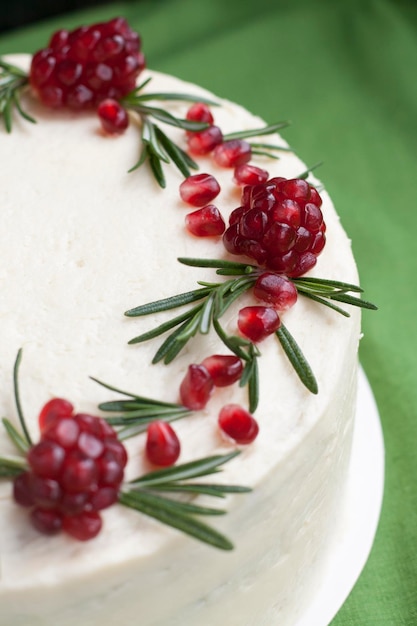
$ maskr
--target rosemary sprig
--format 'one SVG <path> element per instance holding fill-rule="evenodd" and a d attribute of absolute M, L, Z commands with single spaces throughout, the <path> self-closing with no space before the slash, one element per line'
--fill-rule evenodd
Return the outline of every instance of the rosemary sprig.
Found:
<path fill-rule="evenodd" d="M 22 459 L 13 458 L 9 457 L 0 457 L 0 479 L 5 478 L 13 478 L 24 472 L 27 468 L 26 462 Z"/>
<path fill-rule="evenodd" d="M 216 275 L 229 277 L 222 282 L 207 282 L 199 281 L 200 288 L 136 307 L 125 312 L 125 316 L 136 317 L 165 311 L 198 302 L 193 307 L 150 330 L 130 340 L 130 344 L 140 343 L 172 331 L 159 347 L 153 358 L 153 363 L 162 361 L 166 364 L 170 363 L 185 346 L 190 339 L 198 333 L 207 334 L 212 327 L 226 347 L 246 362 L 240 385 L 248 385 L 250 411 L 255 411 L 259 400 L 257 359 L 260 355 L 259 349 L 246 339 L 226 333 L 220 322 L 222 316 L 236 299 L 252 287 L 264 269 L 254 265 L 216 259 L 178 258 L 180 263 L 193 267 L 216 269 Z M 377 309 L 375 305 L 353 294 L 362 293 L 362 289 L 355 285 L 335 280 L 305 277 L 291 279 L 300 294 L 328 307 L 345 316 L 350 317 L 349 312 L 334 303 L 338 302 L 373 310 Z M 296 341 L 285 326 L 281 326 L 276 335 L 285 353 L 300 379 L 309 391 L 316 394 L 318 390 L 317 382 L 311 368 Z"/>
<path fill-rule="evenodd" d="M 19 349 L 14 365 L 13 376 L 14 392 L 16 408 L 23 433 L 24 438 L 29 448 L 32 444 L 32 441 L 26 425 L 21 404 L 20 397 L 19 383 L 18 378 L 20 365 L 22 357 L 22 349 Z"/>
<path fill-rule="evenodd" d="M 27 86 L 29 81 L 27 73 L 16 66 L 6 62 L 0 57 L 0 117 L 3 117 L 3 121 L 7 132 L 11 133 L 12 127 L 13 108 L 15 108 L 23 118 L 30 122 L 35 123 L 35 119 L 25 112 L 21 105 L 20 98 L 22 90 Z"/>
<path fill-rule="evenodd" d="M 148 424 L 156 420 L 162 420 L 168 422 L 172 422 L 192 414 L 192 411 L 179 404 L 165 402 L 126 392 L 113 386 L 103 382 L 96 378 L 90 377 L 93 381 L 110 390 L 128 397 L 127 398 L 110 401 L 99 404 L 97 408 L 106 413 L 115 413 L 115 415 L 105 417 L 108 423 L 115 427 L 120 427 L 118 430 L 118 438 L 122 441 L 147 431 Z"/>
<path fill-rule="evenodd" d="M 120 503 L 154 518 L 199 540 L 220 549 L 227 550 L 233 549 L 233 545 L 230 540 L 216 530 L 199 520 L 197 516 L 216 516 L 226 514 L 225 510 L 177 500 L 163 495 L 164 492 L 194 495 L 202 494 L 215 497 L 222 498 L 228 493 L 246 493 L 252 490 L 247 487 L 236 485 L 220 485 L 209 483 L 187 482 L 198 478 L 218 473 L 220 467 L 237 456 L 239 450 L 229 454 L 211 456 L 187 463 L 151 472 L 131 481 L 122 492 L 119 497 Z"/>

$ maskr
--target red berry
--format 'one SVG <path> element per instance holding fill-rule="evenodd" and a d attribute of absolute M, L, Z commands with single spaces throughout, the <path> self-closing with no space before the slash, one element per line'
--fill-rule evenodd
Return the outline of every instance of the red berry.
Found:
<path fill-rule="evenodd" d="M 42 478 L 33 474 L 30 480 L 30 487 L 34 505 L 44 509 L 56 509 L 60 503 L 62 492 L 61 488 L 58 482 L 55 480 L 47 478 Z"/>
<path fill-rule="evenodd" d="M 220 387 L 227 386 L 239 380 L 242 374 L 243 368 L 241 359 L 233 355 L 213 355 L 206 358 L 202 363 L 209 373 L 215 386 Z"/>
<path fill-rule="evenodd" d="M 75 515 L 81 513 L 86 507 L 89 503 L 89 494 L 86 490 L 85 492 L 69 493 L 63 493 L 61 500 L 58 507 L 61 512 L 66 515 Z"/>
<path fill-rule="evenodd" d="M 86 541 L 92 539 L 98 535 L 102 527 L 102 520 L 100 514 L 94 511 L 86 511 L 77 515 L 64 517 L 62 523 L 63 529 L 71 536 L 80 541 Z"/>
<path fill-rule="evenodd" d="M 89 499 L 89 503 L 93 511 L 99 511 L 109 507 L 116 503 L 118 500 L 118 491 L 116 488 L 109 486 L 98 487 L 96 491 L 93 491 Z"/>
<path fill-rule="evenodd" d="M 100 439 L 94 435 L 87 432 L 81 432 L 78 438 L 77 445 L 78 450 L 84 454 L 91 459 L 95 459 L 101 456 L 105 448 L 104 444 L 101 439 Z"/>
<path fill-rule="evenodd" d="M 42 440 L 49 440 L 54 442 L 65 449 L 70 449 L 76 445 L 80 432 L 80 428 L 74 419 L 70 417 L 65 417 L 53 422 L 42 431 Z"/>
<path fill-rule="evenodd" d="M 62 476 L 60 482 L 64 490 L 69 493 L 74 493 L 89 490 L 97 482 L 98 476 L 98 471 L 97 466 L 94 460 L 88 457 L 83 453 L 77 450 L 73 450 L 67 454 L 62 470 Z"/>
<path fill-rule="evenodd" d="M 186 229 L 192 234 L 199 237 L 209 237 L 222 235 L 225 229 L 225 223 L 218 209 L 213 205 L 208 205 L 189 214 L 185 217 Z"/>
<path fill-rule="evenodd" d="M 219 127 L 213 125 L 203 131 L 195 132 L 187 132 L 188 149 L 190 153 L 196 156 L 201 156 L 210 153 L 218 145 L 223 141 L 223 134 Z"/>
<path fill-rule="evenodd" d="M 46 478 L 55 478 L 60 475 L 65 459 L 65 450 L 54 442 L 52 441 L 44 440 L 35 445 L 29 450 L 27 458 L 32 471 L 38 476 Z"/>
<path fill-rule="evenodd" d="M 244 140 L 235 139 L 233 140 L 225 141 L 215 147 L 213 154 L 213 158 L 217 165 L 228 168 L 233 168 L 246 163 L 251 159 L 252 153 L 250 144 Z"/>
<path fill-rule="evenodd" d="M 125 468 L 128 459 L 126 450 L 122 443 L 115 439 L 105 438 L 104 443 L 106 456 L 111 455 L 113 459 L 115 459 L 120 467 Z"/>
<path fill-rule="evenodd" d="M 97 110 L 103 129 L 110 134 L 121 134 L 126 130 L 129 124 L 129 118 L 126 109 L 119 104 L 116 100 L 108 98 L 100 103 Z"/>
<path fill-rule="evenodd" d="M 106 23 L 78 28 L 70 32 L 63 30 L 58 31 L 52 36 L 48 47 L 38 52 L 33 56 L 30 72 L 30 84 L 44 104 L 55 107 L 66 106 L 77 109 L 87 108 L 97 104 L 109 97 L 119 99 L 135 88 L 136 78 L 145 66 L 145 60 L 141 50 L 140 38 L 131 29 L 124 18 L 117 18 Z"/>
<path fill-rule="evenodd" d="M 258 342 L 264 339 L 271 334 L 278 330 L 281 324 L 280 319 L 276 311 L 270 307 L 258 306 L 249 306 L 240 310 L 238 316 L 238 328 L 243 335 L 254 342 Z"/>
<path fill-rule="evenodd" d="M 31 521 L 33 526 L 40 532 L 47 535 L 52 535 L 57 534 L 61 530 L 62 526 L 62 517 L 60 513 L 54 510 L 38 508 L 34 508 L 31 513 Z"/>
<path fill-rule="evenodd" d="M 208 105 L 201 102 L 197 102 L 192 105 L 188 110 L 186 114 L 186 118 L 187 120 L 205 123 L 212 125 L 214 121 L 214 119 L 210 109 Z"/>
<path fill-rule="evenodd" d="M 182 182 L 179 189 L 181 199 L 185 202 L 196 207 L 202 207 L 212 201 L 220 192 L 220 186 L 216 179 L 210 174 L 203 173 L 190 176 Z"/>
<path fill-rule="evenodd" d="M 239 444 L 248 444 L 252 442 L 258 434 L 259 430 L 258 424 L 252 415 L 240 406 L 236 404 L 229 404 L 222 408 L 219 415 L 218 422 L 221 429 L 225 434 Z"/>
<path fill-rule="evenodd" d="M 256 184 L 266 182 L 269 176 L 267 171 L 253 165 L 246 163 L 236 166 L 234 173 L 234 182 L 239 185 L 248 185 L 252 186 Z"/>
<path fill-rule="evenodd" d="M 123 468 L 119 463 L 116 457 L 110 452 L 105 452 L 101 458 L 97 461 L 98 473 L 98 482 L 99 486 L 118 487 L 122 482 L 124 473 Z"/>
<path fill-rule="evenodd" d="M 74 408 L 72 404 L 66 400 L 61 398 L 54 398 L 43 406 L 38 418 L 39 426 L 41 431 L 52 422 L 56 420 L 64 417 L 68 417 L 72 415 Z"/>
<path fill-rule="evenodd" d="M 320 207 L 321 199 L 317 191 L 303 179 L 294 179 L 288 180 L 278 176 L 263 183 L 244 187 L 240 207 L 232 212 L 229 226 L 224 233 L 223 239 L 226 249 L 233 254 L 247 255 L 258 263 L 278 273 L 286 274 L 291 277 L 301 276 L 315 265 L 317 256 L 323 249 L 325 242 L 325 225 Z"/>
<path fill-rule="evenodd" d="M 193 364 L 188 367 L 187 372 L 180 386 L 180 396 L 182 404 L 186 407 L 192 410 L 200 410 L 205 407 L 211 395 L 214 385 L 213 380 L 206 368 L 201 365 Z"/>
<path fill-rule="evenodd" d="M 23 472 L 16 477 L 13 482 L 13 496 L 16 503 L 22 506 L 28 507 L 33 506 L 34 503 L 31 486 L 31 480 L 32 474 L 29 472 Z"/>
<path fill-rule="evenodd" d="M 164 466 L 171 466 L 176 462 L 180 454 L 180 442 L 174 430 L 169 423 L 162 421 L 155 421 L 148 425 L 146 444 L 146 454 L 149 461 L 155 465 Z"/>
<path fill-rule="evenodd" d="M 259 276 L 254 286 L 254 295 L 259 299 L 269 304 L 278 310 L 285 311 L 294 305 L 297 300 L 298 294 L 297 290 L 294 284 L 284 276 L 269 272 L 265 272 Z"/>

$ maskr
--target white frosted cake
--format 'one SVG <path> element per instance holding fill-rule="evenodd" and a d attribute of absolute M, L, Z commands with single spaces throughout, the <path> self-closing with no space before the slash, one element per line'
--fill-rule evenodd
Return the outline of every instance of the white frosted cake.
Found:
<path fill-rule="evenodd" d="M 146 626 L 210 626 L 221 623 L 230 626 L 292 626 L 319 583 L 321 568 L 343 498 L 349 460 L 355 403 L 360 311 L 349 306 L 349 319 L 307 298 L 299 297 L 296 305 L 281 316 L 298 343 L 316 376 L 319 392 L 314 395 L 303 386 L 277 340 L 270 336 L 259 344 L 260 394 L 256 416 L 260 433 L 253 443 L 241 447 L 221 436 L 217 423 L 218 412 L 226 403 L 248 404 L 247 389 L 234 385 L 217 389 L 205 407 L 174 424 L 182 445 L 179 463 L 240 449 L 242 453 L 225 465 L 212 482 L 251 486 L 252 492 L 227 496 L 223 504 L 228 515 L 212 518 L 212 525 L 233 540 L 234 549 L 223 553 L 151 518 L 117 504 L 103 512 L 103 531 L 92 541 L 79 542 L 63 533 L 48 538 L 29 525 L 27 512 L 13 501 L 10 481 L 0 481 L 0 626 L 95 626 L 132 625 L 138 620 Z M 154 340 L 130 346 L 128 340 L 173 316 L 171 311 L 131 320 L 122 314 L 135 306 L 195 289 L 197 281 L 218 281 L 213 269 L 190 268 L 177 262 L 178 257 L 231 259 L 220 238 L 191 237 L 183 225 L 188 210 L 177 192 L 184 177 L 173 166 L 165 166 L 166 189 L 159 188 L 146 164 L 127 174 L 140 154 L 140 134 L 134 118 L 126 132 L 117 137 L 104 136 L 94 113 L 47 109 L 28 93 L 23 100 L 26 110 L 38 120 L 34 125 L 16 115 L 10 135 L 1 130 L 0 154 L 2 189 L 0 244 L 2 259 L 0 270 L 0 413 L 18 427 L 13 391 L 12 368 L 20 347 L 24 355 L 19 374 L 23 410 L 34 442 L 39 438 L 37 417 L 42 406 L 53 397 L 69 398 L 79 412 L 100 414 L 97 404 L 114 399 L 116 394 L 94 383 L 90 375 L 122 389 L 167 402 L 179 402 L 179 387 L 190 364 L 199 363 L 208 355 L 228 352 L 215 333 L 196 335 L 170 364 L 150 364 L 158 345 Z M 327 242 L 309 276 L 358 283 L 351 246 L 326 191 L 321 191 Z M 240 107 L 175 78 L 146 70 L 140 78 L 153 78 L 145 90 L 157 92 L 183 92 L 209 97 L 220 103 L 213 111 L 217 125 L 225 132 L 264 127 L 264 122 Z M 213 163 L 209 155 L 197 158 L 201 171 L 213 173 L 222 188 L 216 202 L 225 219 L 239 205 L 240 191 L 232 180 L 232 172 Z M 257 156 L 250 162 L 268 170 L 270 176 L 296 177 L 306 167 L 292 152 L 282 152 L 279 161 Z M 129 456 L 126 481 L 153 469 L 144 457 L 144 434 L 125 441 Z M 224 315 L 223 326 L 234 335 L 238 308 L 256 303 L 250 290 Z M 17 454 L 5 431 L 0 436 L 0 458 Z M 163 107 L 183 118 L 189 103 L 167 102 Z M 166 133 L 186 150 L 185 131 L 168 127 Z M 27 68 L 30 60 L 21 55 L 11 60 Z M 287 145 L 275 135 L 264 140 Z"/>

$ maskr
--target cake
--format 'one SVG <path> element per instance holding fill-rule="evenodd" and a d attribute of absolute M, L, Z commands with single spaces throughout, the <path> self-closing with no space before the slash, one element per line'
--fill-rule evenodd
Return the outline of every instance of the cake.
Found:
<path fill-rule="evenodd" d="M 0 625 L 5 626 L 68 626 L 76 621 L 85 626 L 129 625 L 138 619 L 147 626 L 184 626 L 226 623 L 230 626 L 293 625 L 317 587 L 333 528 L 342 507 L 354 425 L 360 309 L 350 306 L 348 318 L 307 298 L 299 297 L 296 305 L 283 314 L 283 320 L 305 355 L 319 384 L 317 395 L 306 389 L 274 336 L 259 343 L 259 404 L 255 414 L 260 432 L 252 444 L 239 445 L 221 435 L 216 419 L 224 404 L 248 405 L 248 389 L 233 385 L 216 389 L 205 407 L 174 423 L 181 443 L 180 462 L 241 450 L 211 482 L 249 486 L 253 491 L 229 496 L 220 504 L 228 512 L 211 523 L 234 542 L 234 550 L 221 552 L 157 521 L 118 504 L 103 512 L 103 531 L 92 541 L 79 542 L 63 533 L 48 538 L 29 525 L 27 512 L 13 501 L 10 480 L 0 482 Z M 55 397 L 68 398 L 80 413 L 101 414 L 97 406 L 119 395 L 89 377 L 127 391 L 168 402 L 179 403 L 179 389 L 190 364 L 199 363 L 208 355 L 228 353 L 215 332 L 195 336 L 169 365 L 151 363 L 158 345 L 157 339 L 130 346 L 127 341 L 173 317 L 170 311 L 132 319 L 122 314 L 137 306 L 194 289 L 198 281 L 219 281 L 213 268 L 193 268 L 178 262 L 178 257 L 234 260 L 224 247 L 221 237 L 194 237 L 183 227 L 188 210 L 178 191 L 184 176 L 171 165 L 164 166 L 166 188 L 161 190 L 146 164 L 128 174 L 141 151 L 139 123 L 133 119 L 125 133 L 113 137 L 103 134 L 93 111 L 49 110 L 28 92 L 21 97 L 25 110 L 38 121 L 35 125 L 15 115 L 11 134 L 2 133 L 0 160 L 2 167 L 2 192 L 0 336 L 0 411 L 18 428 L 12 375 L 16 354 L 21 347 L 23 356 L 19 371 L 21 403 L 33 441 L 39 439 L 38 414 L 45 402 Z M 357 284 L 358 276 L 349 241 L 326 191 L 321 190 L 327 242 L 309 276 Z M 219 127 L 226 133 L 264 127 L 266 123 L 237 104 L 218 98 L 199 87 L 151 70 L 144 70 L 139 80 L 151 79 L 144 91 L 187 93 L 219 103 L 212 111 Z M 200 172 L 211 172 L 222 186 L 216 203 L 225 219 L 239 206 L 241 190 L 233 183 L 231 170 L 217 166 L 208 154 L 197 159 Z M 255 155 L 251 162 L 268 170 L 270 176 L 294 178 L 307 168 L 292 151 L 282 151 L 279 161 Z M 125 440 L 129 458 L 125 476 L 127 481 L 152 469 L 144 454 L 145 434 Z M 250 289 L 225 314 L 222 324 L 231 335 L 235 334 L 238 309 L 256 303 Z M 164 102 L 164 109 L 183 119 L 190 103 Z M 0 457 L 17 456 L 5 431 L 0 438 Z M 185 131 L 170 126 L 166 134 L 187 150 Z M 28 70 L 30 57 L 19 54 L 8 60 Z M 288 147 L 282 138 L 273 134 L 264 141 Z M 212 499 L 199 495 L 197 502 L 213 506 Z"/>

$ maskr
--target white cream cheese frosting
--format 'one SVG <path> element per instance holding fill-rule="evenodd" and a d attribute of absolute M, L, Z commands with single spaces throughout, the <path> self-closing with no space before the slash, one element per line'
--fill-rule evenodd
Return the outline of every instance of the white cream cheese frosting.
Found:
<path fill-rule="evenodd" d="M 313 395 L 303 387 L 274 337 L 260 343 L 260 402 L 256 415 L 261 430 L 257 439 L 223 469 L 218 481 L 251 486 L 254 492 L 225 499 L 229 513 L 214 524 L 234 541 L 235 550 L 224 554 L 117 504 L 104 512 L 104 529 L 95 540 L 81 544 L 63 534 L 48 539 L 30 527 L 26 511 L 12 502 L 10 482 L 0 482 L 0 626 L 71 626 L 76 620 L 84 626 L 128 626 L 138 618 L 146 626 L 209 626 L 220 623 L 237 626 L 291 626 L 318 582 L 322 560 L 343 495 L 353 426 L 360 311 L 351 307 L 349 319 L 302 297 L 282 318 L 304 352 L 318 380 L 319 394 Z M 214 334 L 193 339 L 171 365 L 150 365 L 158 344 L 154 340 L 138 346 L 127 346 L 127 340 L 163 321 L 163 314 L 132 320 L 122 316 L 125 309 L 192 289 L 198 280 L 213 280 L 213 271 L 180 266 L 176 257 L 225 258 L 222 241 L 191 237 L 184 229 L 185 206 L 177 192 L 183 176 L 172 166 L 165 167 L 167 187 L 161 191 L 146 165 L 128 175 L 140 152 L 140 131 L 134 121 L 121 137 L 104 137 L 94 114 L 46 110 L 28 95 L 24 103 L 37 120 L 35 125 L 16 117 L 11 135 L 1 131 L 0 156 L 2 183 L 0 245 L 3 260 L 0 266 L 0 414 L 16 422 L 11 371 L 18 348 L 24 348 L 20 377 L 23 408 L 34 441 L 38 438 L 37 415 L 45 402 L 55 396 L 68 398 L 78 411 L 97 413 L 97 404 L 116 396 L 88 379 L 92 375 L 122 389 L 166 401 L 178 401 L 178 388 L 189 364 L 201 362 L 207 355 L 226 352 Z M 247 406 L 246 391 L 235 386 L 217 390 L 205 409 L 175 424 L 182 444 L 181 462 L 235 449 L 219 435 L 216 418 L 222 405 L 233 401 Z M 326 191 L 321 192 L 328 242 L 311 275 L 354 282 L 359 281 L 350 245 Z M 232 170 L 217 168 L 209 157 L 198 159 L 201 171 L 211 171 L 223 189 L 215 202 L 225 218 L 239 203 L 239 192 L 232 180 Z M 214 110 L 215 121 L 226 132 L 264 126 L 263 122 L 236 104 L 221 100 Z M 276 176 L 295 177 L 306 168 L 293 153 L 283 153 L 278 162 L 261 157 L 252 161 Z M 171 91 L 210 95 L 199 87 L 148 70 L 148 91 Z M 128 440 L 128 479 L 150 470 L 143 458 L 144 436 Z M 0 434 L 0 456 L 14 453 L 5 433 Z M 231 333 L 236 331 L 236 309 L 229 311 L 224 324 Z M 166 132 L 185 148 L 184 131 L 169 128 Z M 183 117 L 189 105 L 170 102 L 169 110 Z M 21 56 L 12 59 L 27 67 L 29 58 Z M 239 306 L 254 300 L 248 293 Z"/>

